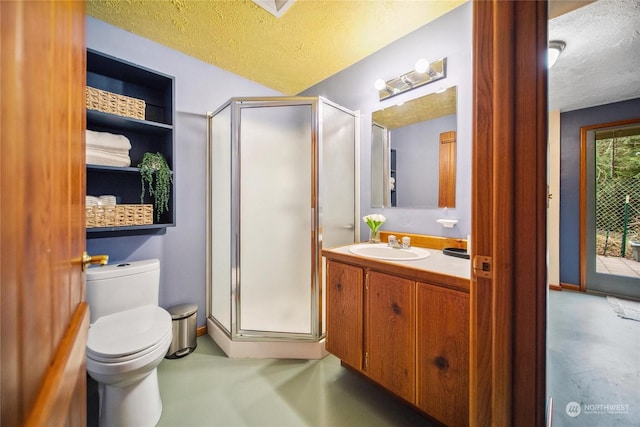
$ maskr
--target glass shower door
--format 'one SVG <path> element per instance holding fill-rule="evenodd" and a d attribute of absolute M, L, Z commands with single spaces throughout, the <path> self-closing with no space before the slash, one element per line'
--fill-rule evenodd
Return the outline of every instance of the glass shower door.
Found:
<path fill-rule="evenodd" d="M 353 243 L 356 238 L 356 232 L 359 225 L 355 218 L 357 198 L 356 193 L 356 184 L 358 180 L 356 176 L 355 159 L 356 150 L 355 139 L 356 122 L 354 116 L 324 101 L 321 105 L 320 116 L 322 120 L 321 134 L 320 187 L 320 215 L 322 242 L 322 247 L 326 248 Z"/>
<path fill-rule="evenodd" d="M 314 150 L 312 105 L 239 105 L 239 211 L 239 267 L 237 271 L 238 330 L 240 334 L 263 336 L 312 333 L 312 273 L 315 269 L 312 256 L 314 223 L 313 200 L 313 170 Z"/>

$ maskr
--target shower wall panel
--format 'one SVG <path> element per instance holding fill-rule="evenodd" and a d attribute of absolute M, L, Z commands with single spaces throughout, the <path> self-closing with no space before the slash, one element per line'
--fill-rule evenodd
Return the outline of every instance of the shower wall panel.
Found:
<path fill-rule="evenodd" d="M 209 264 L 210 268 L 210 312 L 212 317 L 216 319 L 227 332 L 231 331 L 232 280 L 231 243 L 231 161 L 232 146 L 231 129 L 231 107 L 228 105 L 211 118 L 211 139 L 217 143 L 210 145 L 209 161 L 210 166 L 209 179 L 210 204 L 209 209 L 210 214 L 209 223 L 209 240 L 216 242 L 224 242 L 224 244 L 210 244 Z"/>

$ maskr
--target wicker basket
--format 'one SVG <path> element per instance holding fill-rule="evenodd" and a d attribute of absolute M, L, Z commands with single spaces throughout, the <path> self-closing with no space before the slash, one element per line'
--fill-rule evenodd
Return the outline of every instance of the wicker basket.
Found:
<path fill-rule="evenodd" d="M 145 109 L 146 105 L 144 100 L 142 100 L 113 93 L 86 86 L 86 108 L 92 110 L 123 116 L 144 120 L 145 118 Z"/>
<path fill-rule="evenodd" d="M 121 204 L 119 205 L 110 205 L 86 206 L 86 228 L 122 226 L 131 226 L 153 224 L 153 204 Z"/>

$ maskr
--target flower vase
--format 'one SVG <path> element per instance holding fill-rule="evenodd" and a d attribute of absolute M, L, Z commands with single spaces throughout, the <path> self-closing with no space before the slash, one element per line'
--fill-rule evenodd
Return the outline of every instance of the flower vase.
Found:
<path fill-rule="evenodd" d="M 380 243 L 380 230 L 378 229 L 370 229 L 369 243 Z"/>

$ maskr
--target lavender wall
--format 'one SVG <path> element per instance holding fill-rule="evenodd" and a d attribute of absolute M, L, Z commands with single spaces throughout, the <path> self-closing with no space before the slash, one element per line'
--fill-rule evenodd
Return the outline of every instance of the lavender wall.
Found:
<path fill-rule="evenodd" d="M 560 282 L 570 284 L 578 285 L 580 281 L 579 253 L 580 237 L 579 227 L 580 209 L 580 128 L 586 126 L 636 118 L 640 118 L 640 98 L 617 103 L 583 109 L 562 113 L 560 129 L 561 136 L 560 161 L 561 168 L 560 175 Z"/>

